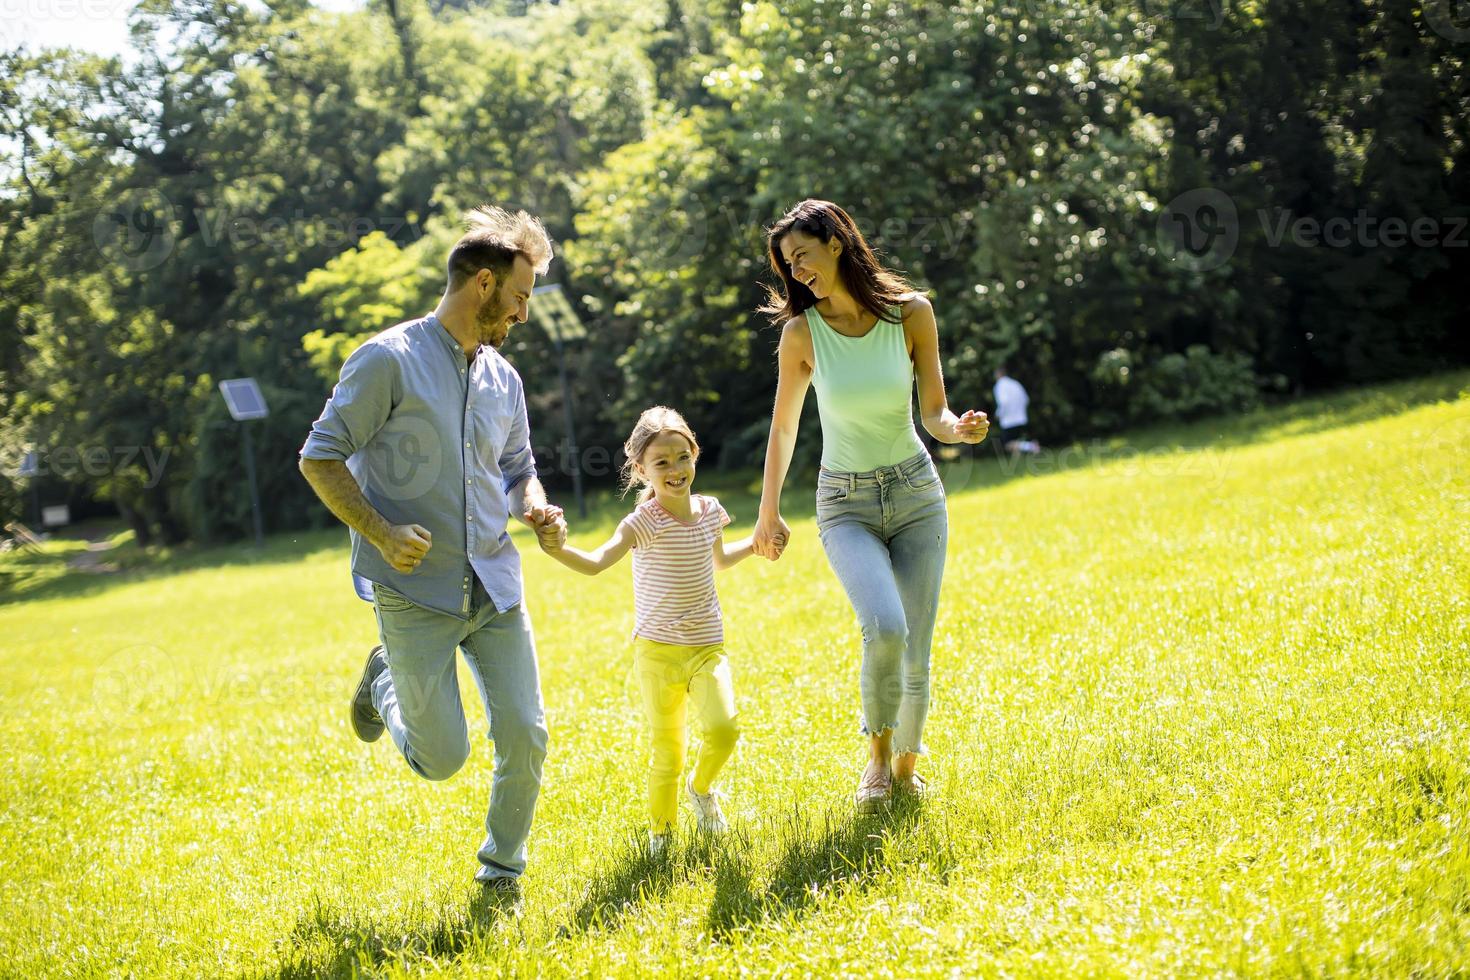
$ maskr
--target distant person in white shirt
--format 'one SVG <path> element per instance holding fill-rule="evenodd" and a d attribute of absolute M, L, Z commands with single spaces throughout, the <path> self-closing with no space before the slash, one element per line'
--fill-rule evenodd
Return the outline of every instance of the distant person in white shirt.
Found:
<path fill-rule="evenodd" d="M 1023 453 L 1032 454 L 1039 452 L 1040 448 L 1037 443 L 1026 438 L 1026 428 L 1028 421 L 1029 396 L 1022 384 L 1008 375 L 1006 367 L 1002 365 L 996 368 L 993 392 L 996 405 L 996 417 L 1000 432 L 999 444 L 1013 456 Z"/>

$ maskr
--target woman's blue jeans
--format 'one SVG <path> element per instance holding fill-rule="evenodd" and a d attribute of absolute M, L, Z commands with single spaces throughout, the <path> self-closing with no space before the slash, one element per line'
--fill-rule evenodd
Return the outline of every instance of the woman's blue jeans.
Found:
<path fill-rule="evenodd" d="M 853 607 L 861 630 L 863 649 L 861 674 L 862 732 L 873 736 L 892 729 L 894 753 L 925 753 L 922 738 L 929 702 L 930 651 L 947 548 L 946 495 L 933 461 L 925 452 L 896 465 L 860 473 L 820 470 L 816 500 L 817 526 L 824 550 Z"/>

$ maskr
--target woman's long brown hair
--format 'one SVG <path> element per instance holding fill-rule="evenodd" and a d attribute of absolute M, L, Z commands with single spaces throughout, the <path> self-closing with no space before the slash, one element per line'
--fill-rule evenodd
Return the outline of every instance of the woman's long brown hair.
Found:
<path fill-rule="evenodd" d="M 793 231 L 803 232 L 827 244 L 836 236 L 843 247 L 838 259 L 838 269 L 844 285 L 860 306 L 881 320 L 900 323 L 901 315 L 892 312 L 914 288 L 904 277 L 882 266 L 873 250 L 848 214 L 835 203 L 808 198 L 799 203 L 767 230 L 767 245 L 770 264 L 779 281 L 779 288 L 767 287 L 767 302 L 759 309 L 780 325 L 816 304 L 816 298 L 807 286 L 794 279 L 789 265 L 780 251 L 780 240 Z"/>

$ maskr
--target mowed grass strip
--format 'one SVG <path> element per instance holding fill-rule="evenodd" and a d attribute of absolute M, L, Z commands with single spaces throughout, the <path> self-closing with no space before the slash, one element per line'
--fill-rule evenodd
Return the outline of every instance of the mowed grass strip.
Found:
<path fill-rule="evenodd" d="M 688 838 L 656 861 L 638 847 L 644 811 L 644 731 L 629 673 L 629 569 L 586 580 L 527 550 L 525 562 L 552 737 L 520 917 L 487 908 L 470 883 L 492 768 L 484 720 L 467 673 L 460 673 L 476 744 L 464 772 L 442 785 L 416 779 L 388 744 L 359 745 L 346 727 L 345 700 L 375 631 L 371 611 L 347 587 L 345 534 L 279 539 L 247 563 L 204 562 L 0 605 L 4 764 L 0 769 L 0 962 L 14 975 L 387 974 L 440 970 L 484 974 L 959 973 L 1166 974 L 1209 972 L 1447 974 L 1470 969 L 1470 479 L 1470 403 L 1463 375 L 1255 416 L 1250 435 L 1212 441 L 1196 426 L 1142 455 L 1090 450 L 1038 465 L 1031 474 L 963 459 L 947 468 L 952 526 L 928 733 L 931 800 L 859 821 L 848 804 L 864 750 L 856 731 L 858 641 L 850 610 L 820 551 L 804 485 L 791 489 L 795 540 L 780 564 L 751 561 L 720 577 L 744 738 L 724 781 L 736 832 L 716 846 Z M 750 494 L 720 489 L 743 534 L 755 516 Z M 575 537 L 595 544 L 617 512 L 609 505 Z"/>

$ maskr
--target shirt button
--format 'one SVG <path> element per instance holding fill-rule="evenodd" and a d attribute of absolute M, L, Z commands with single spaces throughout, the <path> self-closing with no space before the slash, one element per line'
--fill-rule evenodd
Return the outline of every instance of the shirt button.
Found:
<path fill-rule="evenodd" d="M 465 445 L 466 450 L 467 449 L 471 448 L 471 443 L 467 441 L 464 445 Z"/>
<path fill-rule="evenodd" d="M 466 483 L 467 486 L 471 485 L 471 479 L 467 478 Z"/>

